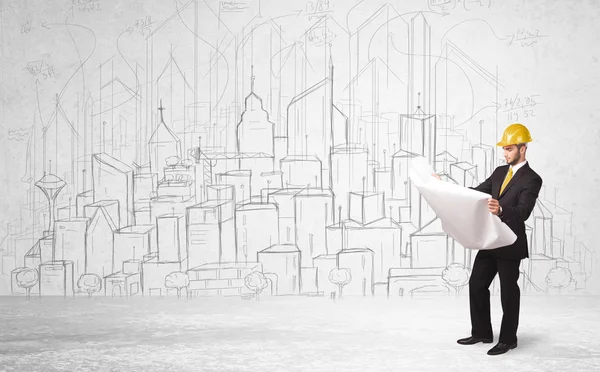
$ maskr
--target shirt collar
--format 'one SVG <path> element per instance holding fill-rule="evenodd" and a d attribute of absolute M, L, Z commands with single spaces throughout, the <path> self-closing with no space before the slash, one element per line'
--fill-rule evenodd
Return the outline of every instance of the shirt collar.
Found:
<path fill-rule="evenodd" d="M 513 166 L 511 166 L 513 173 L 513 175 L 522 167 L 528 162 L 526 160 Z"/>

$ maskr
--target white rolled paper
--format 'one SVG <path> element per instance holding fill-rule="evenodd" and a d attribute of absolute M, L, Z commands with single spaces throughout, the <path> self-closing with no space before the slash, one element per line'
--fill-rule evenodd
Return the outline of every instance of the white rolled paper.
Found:
<path fill-rule="evenodd" d="M 441 222 L 443 231 L 467 249 L 484 250 L 493 249 L 513 244 L 517 238 L 513 231 L 497 216 L 490 213 L 487 204 L 490 195 L 458 185 L 438 180 L 431 173 L 435 173 L 424 157 L 411 158 L 411 167 L 409 177 Z"/>

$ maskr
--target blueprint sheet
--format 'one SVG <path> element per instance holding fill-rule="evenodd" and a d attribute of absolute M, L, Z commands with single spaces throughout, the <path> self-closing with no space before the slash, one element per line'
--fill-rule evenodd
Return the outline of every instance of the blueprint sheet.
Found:
<path fill-rule="evenodd" d="M 485 250 L 498 248 L 514 243 L 517 237 L 507 225 L 498 217 L 489 212 L 487 204 L 490 195 L 458 185 L 442 181 L 432 176 L 434 171 L 423 157 L 418 157 L 411 160 L 410 178 L 423 197 L 434 211 L 441 222 L 443 231 L 467 249 Z"/>

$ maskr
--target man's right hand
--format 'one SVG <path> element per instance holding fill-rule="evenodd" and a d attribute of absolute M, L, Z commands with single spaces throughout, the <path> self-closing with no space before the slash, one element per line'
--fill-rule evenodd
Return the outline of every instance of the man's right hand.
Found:
<path fill-rule="evenodd" d="M 439 180 L 442 180 L 440 176 L 436 173 L 432 173 L 431 175 Z"/>

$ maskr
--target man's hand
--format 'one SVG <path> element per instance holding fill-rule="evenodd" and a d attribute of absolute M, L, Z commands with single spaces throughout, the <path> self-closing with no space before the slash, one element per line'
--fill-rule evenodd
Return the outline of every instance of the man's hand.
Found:
<path fill-rule="evenodd" d="M 431 175 L 439 180 L 442 180 L 440 176 L 438 174 L 434 173 L 431 174 Z"/>
<path fill-rule="evenodd" d="M 500 211 L 500 206 L 498 200 L 491 198 L 489 199 L 488 200 L 488 208 L 491 213 L 495 215 L 498 215 Z"/>

